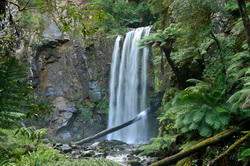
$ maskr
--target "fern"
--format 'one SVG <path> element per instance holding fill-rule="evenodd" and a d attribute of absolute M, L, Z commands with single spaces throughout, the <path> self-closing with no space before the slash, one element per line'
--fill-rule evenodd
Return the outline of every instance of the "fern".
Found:
<path fill-rule="evenodd" d="M 184 91 L 177 93 L 173 99 L 170 103 L 166 105 L 166 109 L 170 115 L 171 114 L 176 115 L 176 119 L 174 122 L 174 127 L 179 130 L 183 133 L 189 135 L 195 135 L 197 132 L 200 136 L 207 137 L 212 135 L 221 131 L 227 127 L 230 121 L 230 113 L 225 106 L 221 104 L 221 100 L 223 97 L 224 91 L 219 92 L 218 90 L 213 90 L 215 85 L 212 84 L 218 83 L 214 80 L 211 85 L 210 81 L 205 82 L 193 79 L 188 81 L 196 82 L 196 85 L 191 87 L 186 88 Z"/>
<path fill-rule="evenodd" d="M 200 125 L 198 129 L 200 135 L 204 137 L 208 137 L 212 135 L 213 129 L 212 127 L 208 125 L 205 121 L 201 121 Z"/>
<path fill-rule="evenodd" d="M 141 155 L 158 154 L 164 155 L 166 151 L 168 151 L 172 149 L 174 143 L 176 140 L 176 135 L 164 135 L 166 136 L 153 138 L 152 139 L 153 142 L 149 144 L 141 146 L 139 149 L 144 151 L 139 154 Z"/>
<path fill-rule="evenodd" d="M 24 136 L 31 140 L 31 141 L 39 143 L 41 139 L 42 139 L 44 135 L 47 130 L 48 129 L 43 128 L 38 130 L 34 129 L 36 128 L 32 126 L 33 127 L 23 127 L 17 130 L 15 134 L 15 135 L 19 133 Z"/>
<path fill-rule="evenodd" d="M 164 30 L 165 31 L 159 30 L 158 29 L 155 33 L 151 33 L 149 36 L 145 36 L 142 40 L 139 41 L 141 49 L 142 48 L 149 46 L 158 47 L 163 47 L 167 45 L 167 44 L 171 45 L 173 40 L 174 40 L 181 35 L 181 32 L 179 28 L 179 24 L 171 24 L 171 25 Z"/>
<path fill-rule="evenodd" d="M 7 58 L 0 59 L 0 115 L 1 123 L 5 124 L 5 122 L 10 122 L 10 121 L 14 122 L 14 120 L 19 119 L 24 116 L 23 110 L 27 98 L 25 98 L 27 95 L 29 91 L 26 79 L 25 67 L 21 65 L 18 62 L 14 57 L 5 57 Z"/>
<path fill-rule="evenodd" d="M 239 152 L 238 158 L 241 162 L 241 160 L 245 161 L 249 161 L 250 153 L 250 141 L 249 140 L 245 142 L 240 149 L 240 154 Z M 250 131 L 246 131 L 245 133 L 246 133 L 250 132 Z"/>
<path fill-rule="evenodd" d="M 241 153 L 241 157 L 249 157 L 250 155 L 250 148 L 245 150 Z"/>
<path fill-rule="evenodd" d="M 249 52 L 247 51 L 243 51 L 233 56 L 232 61 L 236 63 L 232 65 L 231 65 L 229 69 L 228 68 L 228 73 L 230 77 L 233 81 L 237 88 L 237 90 L 233 95 L 232 93 L 231 97 L 226 101 L 232 105 L 231 109 L 235 112 L 240 109 L 242 110 L 250 108 L 250 72 L 249 61 L 250 63 Z"/>

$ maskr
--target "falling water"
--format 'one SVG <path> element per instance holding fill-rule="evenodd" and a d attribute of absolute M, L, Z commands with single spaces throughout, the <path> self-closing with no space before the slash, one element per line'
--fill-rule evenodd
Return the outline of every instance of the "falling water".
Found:
<path fill-rule="evenodd" d="M 139 49 L 138 46 L 139 45 L 138 41 L 149 34 L 151 27 L 143 27 L 131 31 L 126 34 L 125 38 L 122 36 L 118 36 L 115 43 L 112 59 L 111 73 L 110 88 L 110 100 L 109 107 L 110 105 L 108 127 L 110 128 L 114 126 L 119 125 L 133 118 L 141 111 L 145 109 L 146 92 L 147 76 L 147 61 L 149 53 L 149 49 L 147 48 Z M 142 115 L 144 116 L 143 120 L 123 129 L 108 135 L 108 140 L 114 139 L 123 141 L 129 143 L 144 143 L 148 141 L 148 125 L 146 115 Z"/>

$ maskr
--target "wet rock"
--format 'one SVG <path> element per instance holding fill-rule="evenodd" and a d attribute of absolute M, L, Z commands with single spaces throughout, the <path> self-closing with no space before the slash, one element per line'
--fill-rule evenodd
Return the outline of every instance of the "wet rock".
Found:
<path fill-rule="evenodd" d="M 100 142 L 96 142 L 92 144 L 91 143 L 90 147 L 97 147 L 101 146 L 101 143 Z"/>
<path fill-rule="evenodd" d="M 130 164 L 132 166 L 141 166 L 141 165 L 140 161 L 136 160 L 131 160 L 127 162 L 129 163 L 127 164 Z"/>
<path fill-rule="evenodd" d="M 116 140 L 106 140 L 100 143 L 102 147 L 103 146 L 109 146 L 122 145 L 128 146 L 128 144 L 122 141 Z"/>
<path fill-rule="evenodd" d="M 56 148 L 63 146 L 62 145 L 64 144 L 60 143 L 57 143 L 52 146 Z"/>
<path fill-rule="evenodd" d="M 64 144 L 61 146 L 57 148 L 62 151 L 64 153 L 68 153 L 72 151 L 72 148 L 68 145 L 70 144 Z"/>
<path fill-rule="evenodd" d="M 74 144 L 69 144 L 69 146 L 73 149 L 79 149 L 80 147 Z"/>
<path fill-rule="evenodd" d="M 85 151 L 80 155 L 83 157 L 91 157 L 95 155 L 95 152 L 92 150 L 88 150 L 90 151 Z"/>
<path fill-rule="evenodd" d="M 99 152 L 95 153 L 92 157 L 99 158 L 104 158 L 105 156 L 105 154 L 103 153 L 99 153 L 101 152 L 97 153 Z"/>
<path fill-rule="evenodd" d="M 119 141 L 111 141 L 114 144 L 109 144 L 108 147 L 106 143 L 110 141 L 103 141 L 101 142 L 97 142 L 89 145 L 85 145 L 79 146 L 81 145 L 65 144 L 56 144 L 53 146 L 60 150 L 64 153 L 64 155 L 74 158 L 72 159 L 82 159 L 90 157 L 100 158 L 104 158 L 112 160 L 122 165 L 123 166 L 146 166 L 152 164 L 152 163 L 157 161 L 157 158 L 153 157 L 155 158 L 144 156 L 138 156 L 133 153 L 137 149 L 141 146 L 139 145 L 129 145 L 123 142 Z M 120 144 L 122 145 L 116 145 L 118 144 L 116 143 Z"/>

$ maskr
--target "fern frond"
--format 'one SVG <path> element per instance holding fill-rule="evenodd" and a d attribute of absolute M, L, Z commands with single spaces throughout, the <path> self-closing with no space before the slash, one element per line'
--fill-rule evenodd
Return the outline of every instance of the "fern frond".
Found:
<path fill-rule="evenodd" d="M 195 130 L 197 130 L 199 125 L 197 124 L 199 123 L 192 123 L 189 127 L 189 129 L 190 131 Z"/>
<path fill-rule="evenodd" d="M 217 120 L 214 120 L 218 118 L 219 113 L 216 111 L 207 111 L 205 118 L 205 122 L 211 126 L 213 126 L 214 122 L 215 124 Z"/>
<path fill-rule="evenodd" d="M 192 123 L 193 121 L 193 119 L 192 119 L 195 113 L 195 111 L 189 111 L 191 112 L 187 112 L 184 119 L 183 118 L 183 123 L 184 125 L 188 125 Z"/>
<path fill-rule="evenodd" d="M 27 93 L 28 91 L 26 78 L 25 67 L 20 64 L 14 57 L 8 57 L 4 59 L 0 59 L 1 63 L 0 68 L 0 90 L 1 88 L 0 95 L 0 116 L 5 119 L 13 122 L 13 120 L 22 118 L 23 117 L 23 113 L 22 113 L 24 109 L 23 106 L 25 105 Z"/>
<path fill-rule="evenodd" d="M 194 122 L 198 123 L 199 122 L 203 119 L 205 115 L 205 111 L 199 110 L 195 112 L 193 118 L 192 118 Z"/>
<path fill-rule="evenodd" d="M 220 116 L 219 115 L 218 120 L 222 125 L 223 126 L 227 126 L 229 124 L 230 120 L 230 115 L 228 114 L 224 114 L 224 116 Z"/>
<path fill-rule="evenodd" d="M 204 121 L 203 120 L 198 128 L 199 134 L 204 137 L 208 137 L 212 135 L 212 130 L 211 126 L 210 126 Z"/>

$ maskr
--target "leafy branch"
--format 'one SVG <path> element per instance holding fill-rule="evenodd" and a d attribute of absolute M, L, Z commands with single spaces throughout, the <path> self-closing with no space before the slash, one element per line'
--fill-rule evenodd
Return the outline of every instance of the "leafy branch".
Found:
<path fill-rule="evenodd" d="M 159 30 L 158 29 L 156 33 L 152 33 L 148 36 L 144 37 L 140 42 L 141 48 L 149 46 L 152 47 L 160 47 L 162 51 L 163 51 L 168 62 L 176 77 L 178 83 L 177 83 L 180 89 L 183 89 L 185 86 L 185 81 L 183 76 L 176 65 L 171 57 L 171 54 L 174 42 L 175 42 L 176 38 L 180 36 L 181 34 L 181 32 L 178 24 L 171 24 L 171 25 L 164 30 L 165 31 Z"/>

